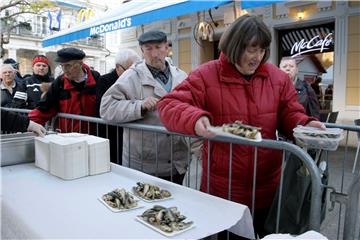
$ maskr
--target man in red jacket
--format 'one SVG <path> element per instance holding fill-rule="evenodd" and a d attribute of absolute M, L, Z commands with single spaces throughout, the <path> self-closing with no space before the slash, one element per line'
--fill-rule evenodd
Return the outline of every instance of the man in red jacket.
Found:
<path fill-rule="evenodd" d="M 50 88 L 43 99 L 38 104 L 37 108 L 30 112 L 29 115 L 30 120 L 44 125 L 49 120 L 59 112 L 89 116 L 96 116 L 96 82 L 100 75 L 99 73 L 90 69 L 83 61 L 85 54 L 82 50 L 75 48 L 65 48 L 58 51 L 56 61 L 59 62 L 64 74 L 61 75 L 52 83 Z M 80 131 L 80 123 L 76 120 L 59 119 L 58 126 L 62 132 Z M 88 132 L 90 131 L 88 123 L 83 121 L 81 127 L 81 132 Z"/>
<path fill-rule="evenodd" d="M 161 120 L 168 130 L 191 135 L 196 135 L 208 138 L 215 135 L 208 129 L 211 125 L 220 126 L 225 123 L 232 123 L 239 119 L 245 124 L 260 127 L 263 139 L 276 139 L 276 129 L 292 139 L 292 133 L 297 124 L 319 127 L 325 127 L 322 123 L 306 115 L 302 106 L 298 103 L 295 89 L 287 74 L 282 71 L 272 64 L 266 62 L 268 58 L 271 39 L 271 33 L 265 24 L 259 19 L 253 16 L 244 15 L 236 20 L 223 34 L 220 40 L 219 47 L 222 52 L 219 59 L 205 63 L 189 74 L 188 78 L 180 84 L 171 92 L 163 97 L 157 104 Z M 254 223 L 256 232 L 261 236 L 265 235 L 264 228 L 264 222 L 270 207 L 280 179 L 281 167 L 281 152 L 273 149 L 259 148 L 257 156 L 256 193 L 255 203 L 252 207 L 252 198 L 254 162 L 254 147 L 234 144 L 232 150 L 231 200 L 244 204 L 255 209 L 255 216 Z M 201 191 L 207 191 L 207 179 L 209 178 L 209 190 L 211 194 L 227 199 L 228 195 L 230 160 L 229 144 L 222 142 L 212 142 L 211 147 L 206 140 L 203 147 L 203 172 L 201 184 Z M 208 167 L 208 153 L 212 158 Z"/>

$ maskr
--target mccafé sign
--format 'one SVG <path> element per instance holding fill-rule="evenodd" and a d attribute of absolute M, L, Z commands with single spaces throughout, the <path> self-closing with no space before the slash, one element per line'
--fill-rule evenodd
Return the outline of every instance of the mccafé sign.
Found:
<path fill-rule="evenodd" d="M 315 36 L 307 42 L 305 39 L 301 39 L 299 42 L 295 42 L 292 47 L 291 50 L 290 54 L 293 58 L 294 57 L 310 52 L 320 52 L 320 53 L 326 50 L 330 49 L 330 46 L 333 42 L 333 33 L 329 33 L 324 37 L 326 38 L 321 38 L 320 34 Z"/>

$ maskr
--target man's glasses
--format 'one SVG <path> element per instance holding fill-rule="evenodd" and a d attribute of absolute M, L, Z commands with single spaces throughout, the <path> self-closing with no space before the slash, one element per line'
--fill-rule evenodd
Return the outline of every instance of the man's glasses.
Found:
<path fill-rule="evenodd" d="M 121 64 L 117 64 L 119 67 L 120 65 L 120 69 L 121 67 L 123 71 L 124 71 L 128 70 L 123 66 Z"/>
<path fill-rule="evenodd" d="M 71 69 L 72 67 L 78 63 L 80 62 L 73 62 L 75 63 L 70 63 L 60 64 L 60 65 L 64 71 L 66 69 Z"/>

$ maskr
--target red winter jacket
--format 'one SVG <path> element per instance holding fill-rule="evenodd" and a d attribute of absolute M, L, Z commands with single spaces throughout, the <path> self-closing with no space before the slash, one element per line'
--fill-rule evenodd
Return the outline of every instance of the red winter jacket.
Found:
<path fill-rule="evenodd" d="M 38 104 L 37 108 L 33 110 L 29 113 L 29 119 L 43 125 L 59 112 L 96 117 L 96 82 L 100 75 L 99 73 L 90 70 L 90 69 L 87 65 L 83 64 L 83 69 L 86 70 L 88 76 L 84 87 L 80 87 L 77 89 L 65 75 L 59 76 L 51 85 L 45 96 Z M 58 128 L 60 128 L 61 132 L 78 132 L 80 129 L 79 121 L 75 120 L 67 120 L 62 118 L 58 124 Z M 81 131 L 86 133 L 90 131 L 88 128 L 89 124 L 83 120 L 81 126 Z"/>
<path fill-rule="evenodd" d="M 196 121 L 202 116 L 208 116 L 212 125 L 217 126 L 239 120 L 246 124 L 263 128 L 261 132 L 264 139 L 276 139 L 275 133 L 277 129 L 290 138 L 292 137 L 292 129 L 298 124 L 304 125 L 315 118 L 310 118 L 305 114 L 304 109 L 297 101 L 297 95 L 292 83 L 286 74 L 270 63 L 261 64 L 249 82 L 245 80 L 237 71 L 235 67 L 221 54 L 220 59 L 202 65 L 192 72 L 184 82 L 179 85 L 170 93 L 162 98 L 157 105 L 162 122 L 168 130 L 187 134 L 195 135 L 194 128 Z M 270 206 L 280 178 L 281 152 L 269 149 L 259 148 L 258 153 L 255 209 L 267 208 Z M 232 200 L 251 206 L 254 147 L 233 144 L 232 189 Z M 229 143 L 212 142 L 211 149 L 210 178 L 210 193 L 224 198 L 228 198 L 229 148 Z M 207 170 L 207 161 L 208 145 L 205 141 L 202 155 L 203 159 L 202 190 L 206 190 Z"/>

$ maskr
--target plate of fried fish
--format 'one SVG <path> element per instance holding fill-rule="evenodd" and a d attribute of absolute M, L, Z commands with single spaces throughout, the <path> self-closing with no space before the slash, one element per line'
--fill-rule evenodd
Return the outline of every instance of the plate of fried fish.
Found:
<path fill-rule="evenodd" d="M 193 221 L 189 221 L 185 222 L 186 216 L 181 214 L 177 207 L 169 207 L 169 208 L 162 206 L 158 205 L 154 205 L 152 208 L 145 210 L 142 214 L 137 216 L 136 219 L 137 220 L 148 227 L 168 237 L 174 236 L 189 230 L 195 226 Z"/>
<path fill-rule="evenodd" d="M 160 201 L 172 198 L 172 194 L 167 190 L 166 189 L 162 189 L 158 186 L 154 184 L 147 183 L 141 182 L 136 182 L 137 185 L 132 188 L 134 195 L 142 200 L 146 202 L 149 202 Z"/>
<path fill-rule="evenodd" d="M 261 130 L 261 128 L 256 127 L 244 124 L 240 121 L 236 120 L 234 123 L 224 124 L 221 126 L 213 126 L 206 128 L 210 131 L 213 132 L 217 135 L 222 136 L 227 136 L 254 141 L 258 142 L 262 141 Z"/>
<path fill-rule="evenodd" d="M 99 198 L 100 203 L 101 202 L 112 211 L 115 212 L 121 212 L 139 208 L 144 207 L 139 205 L 139 200 L 134 197 L 131 193 L 122 188 L 117 188 L 112 191 L 102 195 L 103 196 Z"/>

